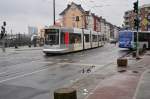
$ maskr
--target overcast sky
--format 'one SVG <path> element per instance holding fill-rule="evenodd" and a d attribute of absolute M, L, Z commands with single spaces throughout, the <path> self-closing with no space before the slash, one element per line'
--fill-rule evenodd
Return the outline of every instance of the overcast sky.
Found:
<path fill-rule="evenodd" d="M 7 22 L 7 32 L 10 32 L 11 28 L 14 33 L 22 32 L 20 33 L 27 33 L 28 31 L 27 27 L 30 26 L 35 26 L 39 27 L 43 26 L 52 25 L 53 23 L 53 0 L 0 0 L 0 25 L 2 25 L 2 22 L 5 21 Z M 84 9 L 86 10 L 90 10 L 95 13 L 95 14 L 103 17 L 108 21 L 115 25 L 120 26 L 123 22 L 123 16 L 125 11 L 130 10 L 131 10 L 133 6 L 133 2 L 137 1 L 135 0 L 56 0 L 56 18 L 59 18 L 59 13 L 65 9 L 70 1 L 72 1 L 78 4 L 81 4 Z M 138 0 L 140 1 L 140 5 L 146 4 L 150 4 L 150 0 Z"/>

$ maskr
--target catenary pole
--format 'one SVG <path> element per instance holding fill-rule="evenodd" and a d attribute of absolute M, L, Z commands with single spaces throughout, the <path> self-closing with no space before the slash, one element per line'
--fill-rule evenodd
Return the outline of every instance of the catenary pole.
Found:
<path fill-rule="evenodd" d="M 53 19 L 54 17 L 53 21 L 53 25 L 55 25 L 55 0 L 53 0 Z"/>
<path fill-rule="evenodd" d="M 136 18 L 137 18 L 138 24 L 137 29 L 136 27 L 137 33 L 137 44 L 136 55 L 136 59 L 139 59 L 139 6 L 138 8 Z M 137 7 L 139 4 L 139 0 L 137 0 L 137 5 L 138 3 Z"/>

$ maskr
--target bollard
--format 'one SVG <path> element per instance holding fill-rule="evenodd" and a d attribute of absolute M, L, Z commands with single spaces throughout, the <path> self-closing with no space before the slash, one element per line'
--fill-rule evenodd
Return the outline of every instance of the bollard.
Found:
<path fill-rule="evenodd" d="M 61 89 L 56 89 L 54 92 L 54 99 L 77 99 L 76 90 L 72 88 L 59 88 Z"/>
<path fill-rule="evenodd" d="M 144 50 L 142 49 L 139 50 L 139 55 L 143 55 L 144 54 Z"/>
<path fill-rule="evenodd" d="M 17 48 L 19 47 L 15 45 L 16 50 Z"/>
<path fill-rule="evenodd" d="M 31 46 L 29 43 L 28 47 L 30 48 Z"/>
<path fill-rule="evenodd" d="M 128 62 L 127 59 L 123 58 L 119 58 L 118 57 L 117 62 L 118 67 L 127 67 Z"/>
<path fill-rule="evenodd" d="M 136 51 L 133 51 L 132 54 L 133 57 L 136 57 Z"/>

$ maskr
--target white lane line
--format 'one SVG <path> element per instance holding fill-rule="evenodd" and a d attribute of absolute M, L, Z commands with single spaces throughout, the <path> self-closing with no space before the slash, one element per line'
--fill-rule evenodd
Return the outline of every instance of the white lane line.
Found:
<path fill-rule="evenodd" d="M 17 76 L 3 80 L 0 81 L 0 83 L 1 83 L 15 79 L 27 76 L 31 75 L 44 71 L 48 69 L 49 68 L 46 68 L 39 70 L 29 73 Z M 85 64 L 73 63 L 69 63 L 66 62 L 62 63 L 57 63 L 61 65 L 68 64 L 73 64 L 81 66 L 82 65 L 86 66 L 90 66 L 94 65 L 95 66 L 99 66 L 104 67 L 106 65 L 99 65 L 89 64 Z M 51 63 L 53 62 L 48 62 Z M 58 65 L 58 67 L 59 67 L 59 66 Z"/>
<path fill-rule="evenodd" d="M 17 76 L 3 80 L 0 81 L 0 83 L 1 83 L 15 79 L 27 76 L 41 72 L 47 70 L 49 67 L 42 69 L 29 73 Z M 52 62 L 46 62 L 47 63 L 54 63 Z M 41 62 L 41 63 L 45 63 L 45 62 Z M 5 72 L 4 72 L 2 73 L 7 73 Z M 58 65 L 57 67 L 59 67 Z M 60 65 L 61 65 L 61 64 L 60 63 Z"/>
<path fill-rule="evenodd" d="M 6 72 L 1 72 L 0 75 L 3 74 L 8 73 Z"/>
<path fill-rule="evenodd" d="M 45 68 L 45 69 L 38 70 L 33 72 L 22 75 L 21 75 L 14 77 L 3 80 L 0 81 L 0 83 L 1 83 L 15 79 L 27 76 L 38 73 L 39 72 L 47 70 L 49 68 Z"/>
<path fill-rule="evenodd" d="M 46 63 L 51 64 L 54 62 L 37 62 L 39 61 L 35 62 L 37 61 L 33 61 L 30 63 L 35 63 L 33 62 L 40 63 L 44 63 L 42 64 Z M 7 73 L 12 72 L 10 69 L 9 71 L 1 72 L 0 71 L 0 75 Z M 21 64 L 16 64 L 19 65 Z M 26 63 L 25 62 L 25 64 L 26 64 Z M 12 64 L 12 66 L 13 66 L 13 65 Z"/>
<path fill-rule="evenodd" d="M 93 64 L 89 64 L 77 63 L 72 63 L 65 62 L 61 63 L 57 63 L 61 65 L 69 64 L 81 66 L 81 65 L 86 66 L 105 66 L 103 65 Z"/>

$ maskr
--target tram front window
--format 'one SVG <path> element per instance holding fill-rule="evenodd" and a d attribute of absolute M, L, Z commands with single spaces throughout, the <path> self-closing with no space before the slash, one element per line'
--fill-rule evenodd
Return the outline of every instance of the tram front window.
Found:
<path fill-rule="evenodd" d="M 52 30 L 54 31 L 50 30 L 47 30 L 45 42 L 45 44 L 50 45 L 58 45 L 59 43 L 59 29 L 58 31 L 54 30 L 56 31 Z"/>

